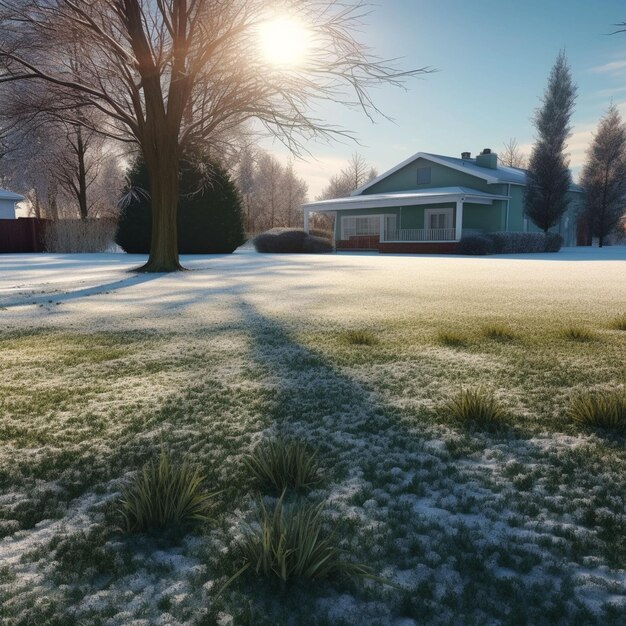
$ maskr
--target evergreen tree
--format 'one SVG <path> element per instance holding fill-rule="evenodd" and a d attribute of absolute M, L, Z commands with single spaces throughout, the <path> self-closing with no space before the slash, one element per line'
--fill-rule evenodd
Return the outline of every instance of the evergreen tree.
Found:
<path fill-rule="evenodd" d="M 243 218 L 239 193 L 225 170 L 206 156 L 188 153 L 181 161 L 179 176 L 180 199 L 177 218 L 178 250 L 184 254 L 230 253 L 245 242 L 243 231 Z M 138 157 L 128 172 L 124 198 L 115 241 L 127 252 L 147 254 L 150 250 L 152 221 L 152 210 L 150 198 L 147 191 L 149 181 L 147 168 L 143 158 Z"/>
<path fill-rule="evenodd" d="M 618 225 L 626 207 L 626 127 L 615 104 L 611 104 L 605 116 L 600 120 L 597 132 L 588 153 L 587 160 L 582 172 L 581 183 L 584 189 L 584 210 L 589 236 L 598 236 L 599 246 L 602 247 L 606 236 L 612 232 Z"/>
<path fill-rule="evenodd" d="M 564 153 L 566 142 L 571 132 L 570 121 L 576 98 L 576 87 L 572 81 L 571 72 L 564 51 L 561 51 L 551 71 L 541 107 L 537 110 L 534 122 L 538 132 L 537 140 L 533 148 L 528 167 L 525 200 L 526 215 L 541 229 L 546 232 L 557 223 L 567 209 L 568 203 L 567 193 L 572 181 L 569 166 L 569 162 Z"/>

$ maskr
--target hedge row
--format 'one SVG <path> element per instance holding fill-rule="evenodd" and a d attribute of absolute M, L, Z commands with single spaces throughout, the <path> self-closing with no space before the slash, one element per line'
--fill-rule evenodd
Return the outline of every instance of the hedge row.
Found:
<path fill-rule="evenodd" d="M 495 232 L 463 237 L 459 243 L 459 250 L 460 254 L 473 255 L 501 254 L 524 253 L 559 252 L 564 239 L 558 233 L 546 233 L 502 232 Z"/>

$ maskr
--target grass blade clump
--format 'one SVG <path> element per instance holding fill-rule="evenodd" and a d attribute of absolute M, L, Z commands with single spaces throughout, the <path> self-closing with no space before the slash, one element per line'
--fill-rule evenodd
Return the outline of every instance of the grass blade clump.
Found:
<path fill-rule="evenodd" d="M 222 588 L 220 594 L 232 583 L 246 573 L 277 582 L 284 588 L 293 582 L 305 580 L 316 581 L 326 580 L 342 575 L 357 577 L 375 578 L 369 568 L 363 565 L 351 563 L 344 560 L 345 552 L 335 545 L 333 534 L 325 532 L 323 521 L 324 504 L 314 505 L 302 502 L 296 502 L 290 505 L 285 503 L 285 491 L 272 508 L 268 508 L 262 500 L 258 503 L 258 514 L 257 523 L 244 531 L 244 535 L 237 547 L 241 566 Z"/>
<path fill-rule="evenodd" d="M 568 340 L 582 343 L 592 341 L 594 337 L 593 333 L 589 330 L 583 327 L 575 326 L 568 326 L 562 330 L 562 337 Z"/>
<path fill-rule="evenodd" d="M 244 459 L 244 464 L 261 487 L 268 487 L 278 494 L 286 489 L 301 490 L 309 489 L 320 483 L 322 479 L 321 469 L 318 463 L 316 453 L 304 442 L 282 438 L 277 438 L 260 443 L 253 452 Z"/>
<path fill-rule="evenodd" d="M 378 339 L 372 332 L 365 330 L 350 330 L 345 332 L 343 336 L 345 342 L 352 345 L 357 345 L 372 346 L 378 344 Z"/>
<path fill-rule="evenodd" d="M 449 330 L 440 330 L 437 335 L 437 342 L 443 345 L 450 347 L 461 347 L 467 345 L 467 338 L 463 335 L 455 331 Z"/>
<path fill-rule="evenodd" d="M 624 391 L 600 392 L 590 392 L 582 393 L 573 398 L 568 408 L 567 414 L 571 420 L 578 424 L 591 427 L 619 430 L 626 430 L 626 388 Z"/>
<path fill-rule="evenodd" d="M 609 327 L 615 330 L 626 331 L 626 313 L 625 313 L 615 318 L 611 323 Z"/>
<path fill-rule="evenodd" d="M 447 413 L 453 419 L 468 424 L 474 423 L 483 424 L 496 424 L 500 423 L 505 419 L 506 415 L 504 410 L 496 398 L 480 387 L 474 390 L 470 389 L 464 389 L 454 398 L 445 407 Z"/>
<path fill-rule="evenodd" d="M 500 325 L 494 324 L 495 325 L 490 325 L 484 328 L 484 336 L 491 340 L 502 342 L 512 341 L 515 337 L 514 333 L 505 327 Z"/>
<path fill-rule="evenodd" d="M 123 519 L 126 532 L 146 532 L 150 531 L 179 530 L 188 524 L 208 519 L 212 502 L 218 494 L 206 492 L 203 488 L 205 477 L 198 467 L 185 460 L 179 463 L 174 463 L 167 452 L 163 448 L 157 461 L 153 461 L 144 466 L 131 485 L 124 490 L 119 503 L 119 511 Z"/>

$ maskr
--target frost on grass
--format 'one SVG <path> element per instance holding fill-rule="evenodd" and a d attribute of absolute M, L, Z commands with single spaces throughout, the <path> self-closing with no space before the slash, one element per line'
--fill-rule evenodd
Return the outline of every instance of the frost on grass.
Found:
<path fill-rule="evenodd" d="M 84 623 L 131 624 L 274 623 L 289 616 L 293 623 L 442 624 L 454 623 L 619 624 L 626 607 L 626 515 L 626 455 L 622 436 L 583 431 L 567 419 L 565 408 L 573 392 L 620 386 L 626 338 L 608 327 L 625 304 L 624 259 L 580 262 L 570 252 L 544 259 L 476 259 L 358 256 L 308 258 L 253 255 L 188 259 L 191 273 L 130 281 L 126 270 L 140 261 L 117 255 L 88 256 L 4 257 L 0 260 L 0 349 L 4 369 L 0 392 L 0 603 L 6 623 Z M 312 503 L 327 501 L 328 522 L 349 559 L 366 564 L 399 587 L 341 582 L 294 590 L 285 598 L 259 585 L 239 586 L 214 603 L 228 570 L 227 556 L 255 508 L 243 458 L 262 442 L 279 436 L 292 437 L 315 447 L 327 479 L 306 496 Z M 149 536 L 130 541 L 116 530 L 115 503 L 123 486 L 164 442 L 174 452 L 191 454 L 210 474 L 211 483 L 224 489 L 216 522 L 173 544 Z M 500 400 L 510 417 L 506 431 L 466 430 L 448 421 L 437 410 L 463 387 L 482 386 Z M 365 349 L 337 340 L 344 332 L 360 327 L 371 329 L 379 341 Z M 562 320 L 594 331 L 595 341 L 584 344 L 562 340 Z M 443 325 L 468 338 L 465 346 L 450 348 L 435 340 Z M 512 342 L 486 341 L 483 328 L 503 325 L 516 336 Z"/>

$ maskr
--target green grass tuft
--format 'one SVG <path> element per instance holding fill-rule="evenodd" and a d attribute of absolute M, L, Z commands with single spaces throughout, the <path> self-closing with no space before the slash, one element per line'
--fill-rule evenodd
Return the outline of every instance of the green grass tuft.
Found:
<path fill-rule="evenodd" d="M 278 582 L 283 587 L 300 580 L 327 580 L 342 575 L 360 578 L 375 578 L 367 566 L 344 561 L 344 551 L 335 545 L 333 534 L 325 532 L 323 520 L 324 504 L 314 505 L 303 502 L 296 502 L 290 505 L 285 503 L 285 491 L 272 508 L 268 508 L 261 499 L 259 503 L 257 524 L 246 529 L 243 538 L 237 546 L 238 558 L 241 566 L 222 588 L 220 594 L 231 584 L 245 573 L 253 572 L 259 577 Z"/>
<path fill-rule="evenodd" d="M 514 333 L 507 328 L 503 326 L 495 324 L 486 326 L 483 330 L 483 333 L 485 337 L 491 340 L 503 342 L 511 341 L 515 339 Z"/>
<path fill-rule="evenodd" d="M 609 326 L 610 328 L 615 330 L 626 331 L 626 313 L 625 313 L 613 319 Z"/>
<path fill-rule="evenodd" d="M 459 347 L 467 345 L 467 338 L 459 333 L 455 331 L 445 330 L 440 330 L 437 335 L 437 342 L 443 345 L 450 347 Z"/>
<path fill-rule="evenodd" d="M 593 333 L 590 330 L 583 327 L 575 326 L 569 326 L 560 331 L 563 338 L 568 340 L 582 343 L 592 341 L 595 337 Z"/>
<path fill-rule="evenodd" d="M 502 423 L 506 415 L 504 410 L 501 405 L 495 397 L 480 387 L 474 390 L 470 389 L 464 389 L 446 405 L 446 411 L 451 418 L 464 423 L 495 424 Z"/>
<path fill-rule="evenodd" d="M 343 336 L 345 342 L 352 345 L 357 345 L 372 346 L 378 344 L 379 342 L 378 338 L 371 331 L 363 330 L 350 330 L 345 332 Z"/>
<path fill-rule="evenodd" d="M 626 390 L 622 391 L 594 392 L 582 393 L 573 398 L 568 408 L 567 413 L 570 419 L 576 423 L 585 426 L 618 430 L 626 430 Z"/>
<path fill-rule="evenodd" d="M 316 452 L 303 442 L 281 438 L 277 438 L 260 443 L 251 454 L 244 458 L 244 464 L 260 486 L 269 488 L 278 494 L 286 489 L 301 490 L 312 488 L 320 483 L 322 479 L 321 470 L 316 457 Z"/>
<path fill-rule="evenodd" d="M 176 531 L 191 523 L 208 520 L 212 502 L 218 494 L 205 492 L 202 485 L 205 478 L 198 467 L 185 460 L 178 464 L 174 463 L 167 452 L 162 448 L 158 461 L 149 463 L 144 467 L 131 485 L 125 489 L 119 502 L 119 512 L 124 520 L 125 532 L 139 532 L 171 530 Z"/>

